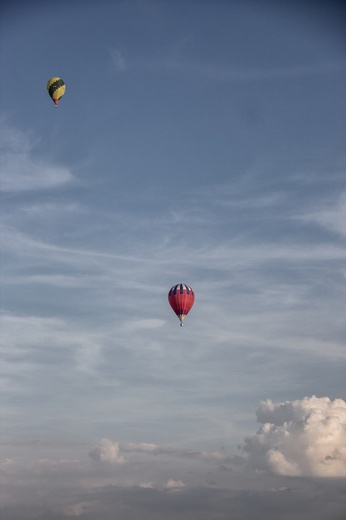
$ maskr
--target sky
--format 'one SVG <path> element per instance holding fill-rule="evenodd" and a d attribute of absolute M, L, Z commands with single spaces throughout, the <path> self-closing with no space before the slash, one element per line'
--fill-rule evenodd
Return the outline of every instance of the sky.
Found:
<path fill-rule="evenodd" d="M 1 366 L 0 515 L 3 520 L 124 520 L 344 520 L 346 516 L 346 297 L 346 52 L 345 9 L 340 1 L 117 0 L 113 1 L 1 1 L 0 123 L 1 135 Z M 196 301 L 182 328 L 168 303 L 168 290 L 178 282 L 191 285 Z M 47 80 L 56 75 L 66 82 L 66 92 L 56 109 L 46 90 Z"/>

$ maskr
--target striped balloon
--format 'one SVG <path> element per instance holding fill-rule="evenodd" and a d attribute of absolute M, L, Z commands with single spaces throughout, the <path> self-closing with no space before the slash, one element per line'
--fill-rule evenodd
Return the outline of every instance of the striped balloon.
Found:
<path fill-rule="evenodd" d="M 64 95 L 66 88 L 64 81 L 61 78 L 57 77 L 53 77 L 48 80 L 48 81 L 46 86 L 47 90 L 55 105 L 56 108 L 57 106 L 59 101 L 62 96 Z"/>
<path fill-rule="evenodd" d="M 183 325 L 183 321 L 191 309 L 194 303 L 195 297 L 194 292 L 191 287 L 185 284 L 181 283 L 176 285 L 171 288 L 168 294 L 168 300 L 173 310 L 179 318 L 181 327 Z"/>

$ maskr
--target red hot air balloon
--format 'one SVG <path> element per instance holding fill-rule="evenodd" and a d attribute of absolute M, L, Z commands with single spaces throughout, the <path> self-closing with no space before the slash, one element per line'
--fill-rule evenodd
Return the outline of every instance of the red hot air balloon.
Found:
<path fill-rule="evenodd" d="M 192 288 L 184 284 L 181 283 L 176 285 L 171 288 L 168 294 L 168 300 L 173 310 L 179 318 L 180 322 L 180 326 L 183 326 L 183 321 L 185 317 L 189 312 L 193 306 L 195 297 Z"/>

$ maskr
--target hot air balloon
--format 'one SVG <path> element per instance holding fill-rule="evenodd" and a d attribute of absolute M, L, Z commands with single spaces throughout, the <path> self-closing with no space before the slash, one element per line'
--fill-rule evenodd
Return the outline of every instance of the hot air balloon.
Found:
<path fill-rule="evenodd" d="M 183 321 L 186 316 L 189 312 L 193 306 L 195 297 L 192 288 L 182 283 L 176 285 L 171 288 L 168 294 L 168 300 L 173 310 L 179 318 L 180 322 L 180 326 L 183 326 Z"/>
<path fill-rule="evenodd" d="M 61 78 L 57 77 L 53 77 L 48 80 L 48 81 L 46 86 L 47 90 L 55 105 L 56 108 L 57 106 L 59 101 L 62 96 L 64 95 L 66 87 L 64 82 Z"/>

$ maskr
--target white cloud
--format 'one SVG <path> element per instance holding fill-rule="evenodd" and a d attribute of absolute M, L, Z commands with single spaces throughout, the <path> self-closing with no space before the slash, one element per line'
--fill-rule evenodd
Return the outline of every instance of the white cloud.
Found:
<path fill-rule="evenodd" d="M 215 451 L 195 451 L 183 449 L 167 447 L 164 447 L 149 443 L 124 443 L 120 445 L 121 450 L 127 452 L 138 452 L 150 454 L 155 455 L 165 455 L 185 458 L 186 459 L 191 459 L 202 460 L 208 462 L 215 462 L 224 461 L 227 459 L 223 453 Z"/>
<path fill-rule="evenodd" d="M 108 439 L 104 438 L 100 439 L 90 451 L 89 453 L 90 457 L 97 461 L 102 462 L 109 462 L 115 464 L 124 464 L 127 460 L 119 454 L 119 444 Z"/>
<path fill-rule="evenodd" d="M 4 192 L 16 192 L 47 189 L 63 185 L 73 180 L 73 177 L 68 168 L 55 165 L 35 158 L 32 152 L 34 144 L 25 134 L 8 127 L 3 124 L 0 129 L 3 143 L 0 153 L 1 174 L 1 190 Z"/>
<path fill-rule="evenodd" d="M 130 452 L 136 452 L 153 453 L 157 453 L 157 450 L 160 449 L 157 445 L 150 443 L 123 443 L 121 447 L 123 451 Z"/>
<path fill-rule="evenodd" d="M 247 439 L 244 449 L 249 455 L 250 462 L 259 469 L 265 469 L 277 474 L 286 476 L 339 477 L 346 477 L 346 402 L 341 399 L 332 400 L 327 397 L 320 398 L 313 396 L 298 400 L 275 404 L 269 400 L 260 403 L 257 413 L 258 421 L 262 424 L 255 436 Z"/>
<path fill-rule="evenodd" d="M 336 201 L 335 205 L 326 207 L 318 211 L 312 212 L 302 216 L 301 219 L 308 221 L 313 222 L 333 232 L 346 237 L 346 192 Z"/>
<path fill-rule="evenodd" d="M 185 484 L 180 480 L 174 481 L 176 480 L 170 479 L 169 479 L 166 484 L 165 487 L 167 489 L 173 490 L 177 490 L 185 487 Z"/>
<path fill-rule="evenodd" d="M 128 461 L 120 455 L 121 452 L 130 453 L 142 453 L 155 456 L 165 456 L 182 458 L 186 460 L 190 460 L 203 461 L 208 463 L 233 462 L 236 458 L 227 456 L 223 453 L 215 451 L 196 451 L 169 447 L 165 447 L 150 443 L 121 443 L 104 438 L 96 443 L 89 453 L 90 457 L 101 462 L 113 462 L 121 464 Z"/>
<path fill-rule="evenodd" d="M 155 486 L 154 486 L 153 482 L 144 482 L 139 484 L 139 487 L 143 489 L 154 489 Z"/>

